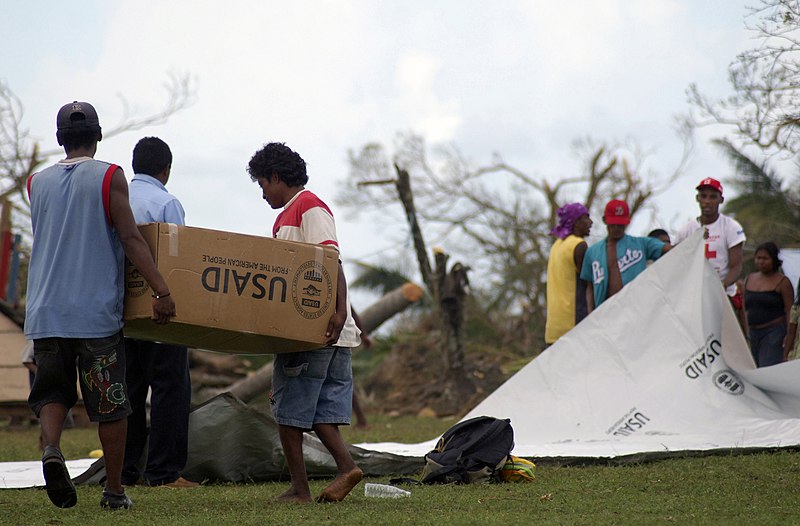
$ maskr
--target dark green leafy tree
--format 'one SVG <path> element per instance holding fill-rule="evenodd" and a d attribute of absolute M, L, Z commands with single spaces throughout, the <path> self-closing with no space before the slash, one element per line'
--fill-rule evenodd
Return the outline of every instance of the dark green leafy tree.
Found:
<path fill-rule="evenodd" d="M 749 241 L 748 245 L 750 249 L 765 241 L 774 241 L 781 247 L 795 247 L 800 245 L 800 198 L 795 188 L 789 188 L 775 170 L 770 168 L 768 161 L 758 161 L 747 155 L 727 140 L 716 140 L 715 144 L 720 147 L 734 167 L 736 176 L 729 180 L 737 191 L 737 196 L 725 201 L 725 212 L 734 216 L 743 225 Z"/>
<path fill-rule="evenodd" d="M 361 262 L 356 262 L 359 272 L 357 277 L 349 283 L 350 286 L 372 291 L 381 294 L 386 294 L 399 287 L 411 280 L 402 272 L 388 267 L 372 265 Z"/>

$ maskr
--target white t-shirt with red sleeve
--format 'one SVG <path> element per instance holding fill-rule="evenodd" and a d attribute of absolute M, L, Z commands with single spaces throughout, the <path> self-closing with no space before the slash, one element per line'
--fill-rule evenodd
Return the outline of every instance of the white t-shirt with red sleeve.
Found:
<path fill-rule="evenodd" d="M 720 213 L 716 221 L 707 225 L 701 225 L 698 217 L 690 221 L 677 233 L 675 240 L 676 245 L 687 238 L 702 226 L 708 232 L 704 235 L 705 243 L 705 256 L 716 272 L 722 282 L 728 275 L 729 249 L 745 241 L 746 237 L 742 227 L 737 221 Z M 736 287 L 733 283 L 725 290 L 729 296 L 734 296 L 736 292 Z"/>
<path fill-rule="evenodd" d="M 279 239 L 321 245 L 331 246 L 341 253 L 338 244 L 334 219 L 329 207 L 317 196 L 306 188 L 299 192 L 285 205 L 283 210 L 276 219 L 273 228 L 273 237 Z M 348 293 L 347 300 L 347 319 L 336 345 L 342 347 L 356 347 L 361 344 L 360 333 L 353 318 Z"/>

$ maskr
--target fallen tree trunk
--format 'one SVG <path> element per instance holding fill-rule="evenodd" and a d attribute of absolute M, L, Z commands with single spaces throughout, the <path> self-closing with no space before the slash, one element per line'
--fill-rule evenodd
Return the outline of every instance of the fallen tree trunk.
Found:
<path fill-rule="evenodd" d="M 368 333 L 372 332 L 393 316 L 401 312 L 414 303 L 420 300 L 424 294 L 423 288 L 416 284 L 409 282 L 386 294 L 372 305 L 359 313 L 364 330 Z M 273 370 L 272 363 L 268 363 L 246 377 L 239 380 L 225 388 L 211 389 L 205 390 L 203 401 L 223 392 L 229 392 L 244 402 L 249 402 L 262 393 L 266 392 L 271 382 Z"/>

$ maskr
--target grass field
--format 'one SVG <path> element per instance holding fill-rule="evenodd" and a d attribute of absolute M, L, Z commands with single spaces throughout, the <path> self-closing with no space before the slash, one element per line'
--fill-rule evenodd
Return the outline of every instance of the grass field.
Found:
<path fill-rule="evenodd" d="M 137 487 L 127 489 L 136 504 L 132 510 L 111 512 L 99 509 L 100 487 L 78 487 L 79 505 L 66 511 L 53 507 L 41 489 L 0 490 L 0 525 L 91 525 L 164 524 L 177 525 L 354 524 L 478 524 L 482 525 L 537 524 L 570 525 L 634 524 L 783 525 L 800 524 L 800 452 L 781 451 L 773 453 L 686 458 L 621 466 L 555 467 L 539 466 L 535 482 L 463 486 L 410 486 L 411 497 L 393 500 L 365 498 L 361 484 L 342 504 L 287 505 L 271 502 L 287 485 L 283 483 L 209 485 L 189 490 Z M 366 430 L 344 428 L 348 442 L 387 441 L 417 442 L 435 437 L 453 424 L 455 419 L 371 416 L 371 427 Z M 0 420 L 0 461 L 37 460 L 37 427 L 10 428 Z M 91 450 L 99 448 L 95 428 L 65 430 L 62 445 L 67 458 L 85 458 Z M 328 483 L 324 480 L 312 481 L 312 491 L 316 493 Z"/>

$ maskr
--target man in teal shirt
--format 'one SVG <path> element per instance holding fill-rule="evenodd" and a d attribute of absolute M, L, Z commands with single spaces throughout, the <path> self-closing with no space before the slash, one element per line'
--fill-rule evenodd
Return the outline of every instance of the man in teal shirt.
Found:
<path fill-rule="evenodd" d="M 586 287 L 587 311 L 591 312 L 647 268 L 647 261 L 657 259 L 672 247 L 655 238 L 630 236 L 624 233 L 630 221 L 630 214 L 627 202 L 620 200 L 612 200 L 606 205 L 603 219 L 609 236 L 588 248 L 581 267 L 580 278 L 590 284 Z M 617 265 L 608 265 L 609 260 L 617 260 Z"/>

